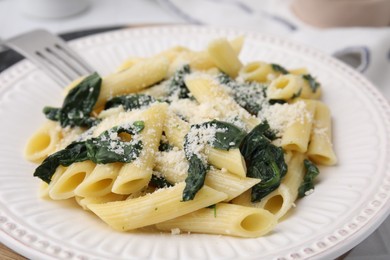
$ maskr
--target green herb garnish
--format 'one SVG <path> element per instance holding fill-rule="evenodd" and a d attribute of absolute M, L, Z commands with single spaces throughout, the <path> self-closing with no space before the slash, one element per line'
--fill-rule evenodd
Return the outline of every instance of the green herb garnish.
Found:
<path fill-rule="evenodd" d="M 299 198 L 304 197 L 308 191 L 313 190 L 314 190 L 314 180 L 319 174 L 319 170 L 317 166 L 314 163 L 307 159 L 305 159 L 304 161 L 304 165 L 306 172 L 303 181 L 298 190 L 298 194 Z"/>
<path fill-rule="evenodd" d="M 304 74 L 306 75 L 302 75 L 303 79 L 307 80 L 311 89 L 314 94 L 320 86 L 321 86 L 319 82 L 317 82 L 315 78 L 310 75 L 312 74 Z"/>
<path fill-rule="evenodd" d="M 169 91 L 168 95 L 169 97 L 175 95 L 180 99 L 187 98 L 189 98 L 189 91 L 186 85 L 184 80 L 185 76 L 191 72 L 190 67 L 188 64 L 186 64 L 175 72 L 171 79 L 170 83 L 169 84 Z"/>
<path fill-rule="evenodd" d="M 184 140 L 184 149 L 186 157 L 189 163 L 188 175 L 185 181 L 186 185 L 183 194 L 183 201 L 192 200 L 196 194 L 203 186 L 208 168 L 208 164 L 197 155 L 192 152 L 189 147 L 191 143 L 195 143 L 200 144 L 200 136 L 196 136 L 195 140 L 189 140 L 189 137 L 187 133 Z M 246 133 L 237 127 L 229 123 L 215 120 L 191 126 L 191 129 L 197 129 L 216 128 L 216 133 L 213 139 L 208 141 L 209 145 L 215 148 L 223 150 L 228 150 L 232 148 L 238 148 Z"/>
<path fill-rule="evenodd" d="M 118 134 L 125 133 L 135 135 L 142 131 L 144 127 L 143 121 L 135 121 L 132 125 L 124 126 L 118 126 L 110 129 L 104 132 L 97 137 L 89 139 L 85 141 L 80 141 L 72 143 L 64 149 L 57 152 L 49 156 L 43 161 L 41 165 L 37 167 L 33 175 L 48 183 L 49 183 L 58 166 L 70 166 L 72 163 L 90 160 L 96 163 L 101 163 L 103 164 L 117 162 L 122 162 L 127 163 L 132 161 L 138 157 L 143 147 L 142 141 L 122 141 L 118 135 Z"/>
<path fill-rule="evenodd" d="M 283 74 L 287 74 L 289 73 L 288 70 L 281 66 L 282 65 L 276 64 L 271 64 L 272 68 L 275 72 L 279 72 Z"/>
<path fill-rule="evenodd" d="M 109 109 L 114 107 L 123 106 L 124 110 L 129 111 L 147 106 L 155 102 L 156 100 L 151 96 L 143 94 L 131 94 L 129 95 L 117 96 L 107 101 L 107 102 L 104 109 Z"/>
<path fill-rule="evenodd" d="M 62 128 L 63 127 L 69 126 L 72 127 L 77 126 L 86 127 L 90 127 L 95 124 L 96 124 L 97 120 L 89 116 L 90 115 L 95 105 L 99 95 L 101 86 L 102 79 L 100 77 L 96 72 L 83 80 L 74 88 L 70 90 L 68 94 L 64 100 L 61 108 L 45 107 L 43 110 L 43 112 L 48 119 L 55 121 L 59 121 Z"/>
<path fill-rule="evenodd" d="M 241 144 L 240 150 L 245 159 L 247 167 L 247 176 L 249 177 L 261 179 L 261 182 L 252 187 L 251 198 L 251 202 L 257 202 L 259 201 L 278 187 L 279 187 L 281 181 L 287 172 L 287 165 L 284 160 L 284 156 L 283 149 L 272 144 L 269 138 L 274 136 L 270 132 L 269 126 L 267 122 L 263 122 L 257 126 L 247 135 L 245 137 Z"/>
<path fill-rule="evenodd" d="M 162 176 L 154 174 L 153 173 L 150 182 L 151 185 L 157 188 L 165 188 L 173 186 L 173 184 L 169 182 Z"/>

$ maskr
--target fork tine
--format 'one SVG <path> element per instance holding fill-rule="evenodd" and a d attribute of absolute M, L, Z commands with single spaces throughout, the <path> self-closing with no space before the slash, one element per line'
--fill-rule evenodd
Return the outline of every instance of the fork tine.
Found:
<path fill-rule="evenodd" d="M 88 64 L 70 49 L 67 47 L 66 43 L 59 43 L 55 44 L 55 46 L 58 50 L 62 50 L 57 53 L 60 53 L 66 55 L 68 61 L 71 62 L 75 69 L 76 67 L 80 74 L 80 75 L 84 75 L 93 73 L 95 70 Z"/>
<path fill-rule="evenodd" d="M 54 67 L 65 75 L 63 76 L 68 79 L 69 83 L 75 79 L 81 77 L 75 71 L 71 69 L 69 65 L 64 61 L 54 52 L 49 48 L 45 48 L 44 50 L 40 50 L 35 52 L 35 54 L 40 57 L 42 62 L 45 62 L 44 61 Z"/>
<path fill-rule="evenodd" d="M 53 35 L 49 32 L 44 30 L 36 30 L 15 37 L 5 42 L 5 45 L 17 51 L 35 63 L 58 83 L 65 86 L 77 78 L 93 73 L 95 71 L 67 45 L 65 41 Z"/>
<path fill-rule="evenodd" d="M 48 75 L 54 80 L 62 87 L 67 86 L 71 81 L 70 82 L 69 78 L 65 77 L 64 73 L 60 71 L 50 63 L 46 60 L 42 58 L 42 59 L 37 56 L 33 58 L 29 57 L 26 56 L 26 57 L 34 62 Z"/>

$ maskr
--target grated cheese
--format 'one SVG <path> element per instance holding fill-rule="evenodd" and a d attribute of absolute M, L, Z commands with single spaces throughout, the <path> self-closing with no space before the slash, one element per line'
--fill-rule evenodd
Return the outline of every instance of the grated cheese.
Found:
<path fill-rule="evenodd" d="M 262 120 L 267 120 L 269 124 L 271 129 L 278 131 L 279 133 L 283 133 L 286 128 L 290 126 L 295 122 L 300 122 L 303 124 L 305 120 L 312 120 L 312 115 L 307 111 L 306 107 L 306 103 L 303 101 L 298 101 L 291 104 L 286 103 L 282 104 L 275 104 L 271 106 L 264 107 L 264 109 L 259 113 L 258 117 Z"/>
<path fill-rule="evenodd" d="M 187 151 L 189 158 L 190 156 L 195 155 L 199 158 L 205 163 L 207 162 L 207 156 L 206 158 L 205 151 L 206 145 L 215 141 L 215 136 L 218 130 L 215 126 L 211 125 L 202 125 L 198 128 L 194 127 L 193 126 L 187 134 L 187 140 L 188 142 L 186 148 L 186 153 Z"/>

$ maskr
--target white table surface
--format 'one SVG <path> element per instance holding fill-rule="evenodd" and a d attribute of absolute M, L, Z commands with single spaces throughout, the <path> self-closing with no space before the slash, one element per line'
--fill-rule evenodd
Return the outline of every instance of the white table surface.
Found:
<path fill-rule="evenodd" d="M 74 16 L 57 19 L 48 19 L 29 16 L 21 13 L 17 0 L 0 0 L 0 38 L 5 39 L 30 30 L 38 28 L 45 28 L 55 33 L 64 33 L 79 30 L 93 28 L 115 26 L 141 24 L 165 24 L 186 23 L 185 19 L 181 18 L 159 5 L 158 1 L 150 0 L 90 0 L 90 6 L 86 11 Z M 352 260 L 363 260 L 367 259 L 380 260 L 386 260 L 390 259 L 390 218 L 388 218 L 377 230 L 349 253 L 344 259 Z M 386 98 L 390 99 L 390 95 Z"/>

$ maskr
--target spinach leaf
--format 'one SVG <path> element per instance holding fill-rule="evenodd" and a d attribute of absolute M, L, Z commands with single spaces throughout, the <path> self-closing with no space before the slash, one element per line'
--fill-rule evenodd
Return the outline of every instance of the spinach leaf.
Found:
<path fill-rule="evenodd" d="M 232 84 L 235 81 L 227 74 L 222 72 L 218 74 L 217 79 L 221 84 L 228 85 Z"/>
<path fill-rule="evenodd" d="M 64 149 L 57 152 L 49 156 L 43 161 L 41 165 L 37 167 L 34 173 L 34 176 L 38 177 L 47 183 L 50 183 L 52 177 L 56 170 L 58 166 L 62 165 L 64 166 L 68 166 L 74 162 L 84 161 L 88 159 L 87 154 L 86 148 L 83 142 L 76 142 L 71 144 Z"/>
<path fill-rule="evenodd" d="M 134 135 L 140 132 L 144 127 L 143 121 L 136 121 L 133 125 L 125 126 L 118 126 L 110 129 L 104 132 L 97 137 L 86 140 L 85 143 L 87 150 L 88 158 L 94 162 L 99 164 L 103 164 L 115 162 L 119 162 L 128 163 L 132 161 L 138 157 L 143 147 L 141 140 L 127 142 L 120 139 L 117 135 L 123 133 Z"/>
<path fill-rule="evenodd" d="M 283 149 L 272 144 L 270 140 L 267 136 L 271 137 L 269 126 L 267 122 L 263 122 L 254 128 L 243 140 L 240 147 L 241 154 L 244 156 L 247 166 L 247 176 L 249 177 L 261 179 L 261 182 L 252 187 L 251 200 L 253 202 L 257 202 L 259 201 L 278 187 L 282 179 L 287 172 L 287 165 L 284 160 L 284 156 Z"/>
<path fill-rule="evenodd" d="M 126 95 L 115 97 L 107 101 L 105 105 L 105 110 L 111 108 L 121 106 L 127 111 L 133 110 L 134 109 L 138 109 L 142 107 L 147 106 L 150 104 L 155 102 L 156 100 L 151 96 L 143 94 L 129 94 L 131 95 Z"/>
<path fill-rule="evenodd" d="M 89 116 L 90 115 L 97 100 L 100 92 L 101 84 L 102 80 L 98 74 L 94 73 L 86 78 L 77 85 L 76 87 L 69 91 L 68 95 L 65 98 L 61 108 L 57 108 L 47 107 L 44 108 L 44 113 L 47 118 L 51 120 L 59 121 L 62 128 L 63 127 L 69 126 L 71 127 L 78 126 L 87 127 L 91 127 L 97 121 Z"/>
<path fill-rule="evenodd" d="M 303 181 L 298 190 L 298 197 L 301 198 L 305 196 L 307 192 L 313 189 L 314 189 L 314 180 L 319 174 L 319 170 L 315 164 L 309 160 L 305 158 L 304 162 L 304 166 L 306 171 Z"/>
<path fill-rule="evenodd" d="M 179 99 L 189 98 L 189 91 L 185 84 L 184 77 L 191 72 L 190 67 L 188 64 L 186 64 L 175 72 L 170 82 L 168 96 L 170 97 L 176 94 Z"/>
<path fill-rule="evenodd" d="M 321 86 L 319 82 L 317 82 L 315 78 L 310 75 L 312 74 L 304 74 L 306 75 L 302 75 L 303 79 L 307 80 L 311 89 L 314 94 L 320 86 Z"/>
<path fill-rule="evenodd" d="M 266 86 L 255 82 L 248 82 L 240 83 L 234 80 L 224 73 L 220 73 L 217 77 L 217 80 L 222 84 L 232 89 L 232 96 L 235 101 L 248 112 L 253 115 L 257 115 L 261 111 L 262 107 L 265 102 L 266 92 L 265 93 Z"/>
<path fill-rule="evenodd" d="M 73 142 L 64 149 L 57 152 L 47 157 L 36 169 L 33 175 L 48 183 L 50 183 L 52 177 L 59 165 L 68 166 L 73 163 L 88 160 L 98 163 L 126 162 L 125 163 L 130 162 L 138 157 L 143 147 L 142 141 L 133 141 L 127 142 L 121 141 L 117 134 L 124 133 L 135 135 L 142 131 L 144 127 L 144 121 L 136 121 L 131 125 L 114 127 L 104 132 L 96 138 L 92 138 L 85 141 Z"/>
<path fill-rule="evenodd" d="M 294 99 L 300 97 L 302 92 L 302 88 L 300 88 L 296 93 L 295 92 L 291 98 L 292 99 Z"/>
<path fill-rule="evenodd" d="M 283 74 L 287 74 L 289 73 L 288 70 L 281 66 L 282 65 L 276 64 L 271 64 L 272 68 L 275 72 L 279 72 Z"/>
<path fill-rule="evenodd" d="M 164 188 L 173 186 L 173 184 L 167 181 L 164 177 L 154 174 L 153 173 L 150 182 L 150 183 L 153 187 L 160 188 Z"/>
<path fill-rule="evenodd" d="M 269 105 L 282 104 L 288 103 L 287 102 L 287 101 L 279 99 L 271 99 L 268 101 Z"/>
<path fill-rule="evenodd" d="M 183 201 L 192 200 L 201 187 L 203 186 L 207 171 L 208 166 L 200 156 L 191 151 L 189 147 L 191 143 L 202 144 L 201 137 L 199 136 L 195 136 L 194 140 L 189 140 L 189 135 L 187 134 L 184 140 L 184 149 L 186 158 L 189 162 L 188 176 L 185 181 L 186 182 L 186 186 L 183 192 Z M 207 140 L 207 144 L 211 145 L 212 147 L 223 150 L 228 150 L 232 148 L 238 148 L 242 140 L 246 134 L 243 130 L 229 123 L 215 120 L 200 124 L 192 125 L 190 131 L 194 129 L 204 129 L 215 128 L 215 136 L 211 140 Z"/>
<path fill-rule="evenodd" d="M 187 158 L 189 162 L 188 175 L 186 179 L 185 180 L 186 185 L 183 192 L 182 199 L 184 201 L 186 201 L 193 200 L 197 192 L 203 187 L 207 171 L 207 165 L 205 165 L 201 159 L 194 154 L 189 158 Z"/>
<path fill-rule="evenodd" d="M 242 140 L 246 134 L 246 132 L 234 125 L 230 123 L 215 120 L 201 124 L 204 125 L 208 125 L 209 127 L 213 127 L 217 129 L 214 140 L 213 141 L 210 145 L 215 148 L 223 150 L 229 150 L 232 148 L 238 148 Z"/>
<path fill-rule="evenodd" d="M 46 107 L 43 108 L 43 113 L 44 113 L 46 118 L 53 121 L 58 121 L 60 120 L 60 116 L 61 110 L 60 108 L 55 108 L 46 106 Z"/>
<path fill-rule="evenodd" d="M 160 141 L 159 148 L 158 147 L 159 151 L 163 152 L 165 151 L 169 151 L 173 149 L 173 146 L 171 145 L 167 142 Z"/>

